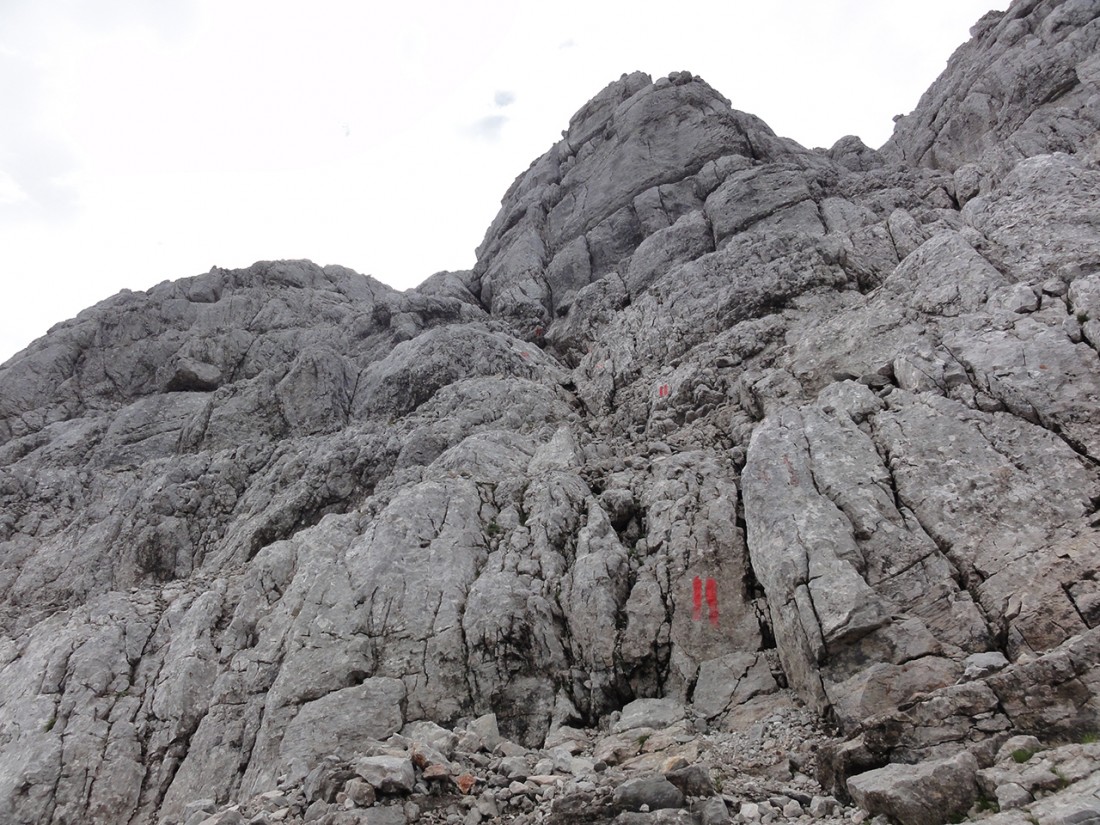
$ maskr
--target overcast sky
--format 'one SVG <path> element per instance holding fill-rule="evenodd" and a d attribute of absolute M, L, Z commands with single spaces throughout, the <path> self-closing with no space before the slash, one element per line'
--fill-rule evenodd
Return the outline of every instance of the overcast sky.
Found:
<path fill-rule="evenodd" d="M 349 0 L 0 0 L 0 362 L 82 308 L 120 291 L 264 259 L 309 258 L 321 264 L 339 263 L 405 289 L 439 270 L 472 267 L 473 253 L 511 181 L 558 138 L 573 112 L 620 74 L 640 69 L 658 77 L 683 68 L 702 76 L 741 109 L 759 115 L 776 131 L 809 146 L 825 146 L 850 133 L 877 147 L 889 137 L 893 115 L 910 112 L 979 16 L 1004 0 L 727 0 L 678 4 L 646 0 L 542 3 L 484 0 L 377 3 Z"/>

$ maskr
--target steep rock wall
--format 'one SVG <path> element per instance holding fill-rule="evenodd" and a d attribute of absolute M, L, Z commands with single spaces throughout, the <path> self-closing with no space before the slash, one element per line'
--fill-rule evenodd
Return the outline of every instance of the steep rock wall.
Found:
<path fill-rule="evenodd" d="M 691 74 L 623 76 L 577 113 L 562 139 L 511 186 L 469 272 L 441 273 L 403 294 L 347 270 L 301 262 L 262 263 L 121 294 L 60 325 L 0 369 L 0 820 L 21 823 L 176 821 L 187 800 L 248 794 L 418 718 L 449 722 L 495 710 L 507 735 L 536 743 L 560 723 L 591 724 L 636 696 L 674 695 L 716 725 L 785 683 L 854 738 L 826 766 L 838 772 L 952 749 L 1012 730 L 1068 730 L 1100 720 L 1095 650 L 1100 612 L 1097 506 L 1100 451 L 1100 172 L 1095 151 L 1097 3 L 1024 1 L 986 19 L 881 153 L 847 137 L 828 151 L 809 151 L 773 133 Z M 973 682 L 967 658 L 995 650 L 1010 664 Z M 983 83 L 997 90 L 979 118 L 973 96 Z"/>

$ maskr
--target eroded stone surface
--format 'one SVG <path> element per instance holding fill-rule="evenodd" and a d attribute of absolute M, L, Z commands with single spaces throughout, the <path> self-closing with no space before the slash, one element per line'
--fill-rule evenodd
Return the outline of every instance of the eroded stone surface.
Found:
<path fill-rule="evenodd" d="M 0 368 L 0 819 L 16 822 L 174 822 L 297 781 L 334 801 L 349 780 L 330 766 L 392 756 L 373 743 L 399 731 L 417 746 L 414 781 L 459 783 L 477 796 L 476 765 L 450 766 L 448 751 L 499 750 L 516 782 L 595 765 L 657 773 L 667 759 L 693 760 L 704 728 L 753 728 L 798 697 L 846 736 L 815 757 L 824 790 L 845 797 L 847 777 L 898 762 L 952 759 L 966 749 L 991 760 L 1009 734 L 1063 735 L 1100 726 L 1100 540 L 1096 515 L 1100 460 L 1100 237 L 1095 3 L 1022 0 L 986 17 L 890 143 L 877 153 L 851 137 L 816 152 L 779 137 L 691 73 L 623 76 L 578 111 L 562 139 L 510 188 L 469 272 L 440 273 L 404 294 L 345 269 L 289 260 L 223 270 L 112 298 L 63 323 Z M 661 699 L 680 713 L 615 733 L 586 731 L 637 701 Z M 565 819 L 603 805 L 583 787 L 552 815 Z M 995 786 L 1007 805 L 1023 804 L 1031 786 L 1015 779 Z M 757 816 L 807 808 L 758 798 Z M 524 747 L 561 740 L 531 765 Z M 765 769 L 791 773 L 779 757 Z"/>

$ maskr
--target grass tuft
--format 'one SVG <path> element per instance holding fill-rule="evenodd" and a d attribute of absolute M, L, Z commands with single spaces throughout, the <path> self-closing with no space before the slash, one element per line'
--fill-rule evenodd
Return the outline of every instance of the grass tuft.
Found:
<path fill-rule="evenodd" d="M 1021 764 L 1025 763 L 1034 755 L 1034 751 L 1026 748 L 1020 748 L 1013 751 L 1011 755 L 1013 760 L 1017 763 Z"/>

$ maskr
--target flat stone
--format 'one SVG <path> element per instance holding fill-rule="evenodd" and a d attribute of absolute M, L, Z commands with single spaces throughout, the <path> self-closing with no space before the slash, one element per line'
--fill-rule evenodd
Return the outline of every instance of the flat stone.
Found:
<path fill-rule="evenodd" d="M 645 805 L 651 811 L 659 809 L 683 807 L 685 801 L 682 793 L 675 786 L 662 776 L 649 776 L 628 780 L 617 787 L 613 793 L 613 804 L 621 811 L 641 811 Z"/>
<path fill-rule="evenodd" d="M 404 757 L 388 756 L 361 757 L 355 764 L 355 771 L 374 788 L 381 793 L 386 794 L 412 792 L 416 780 L 414 768 L 410 759 Z"/>
<path fill-rule="evenodd" d="M 624 707 L 619 720 L 613 725 L 612 732 L 619 733 L 641 728 L 659 729 L 671 726 L 685 717 L 686 712 L 682 704 L 672 699 L 652 699 L 645 698 L 635 700 Z"/>
<path fill-rule="evenodd" d="M 708 769 L 699 765 L 690 765 L 669 771 L 664 774 L 665 778 L 679 789 L 685 797 L 708 797 L 716 792 Z"/>
<path fill-rule="evenodd" d="M 225 810 L 203 820 L 200 825 L 243 825 L 245 820 L 238 810 Z"/>
<path fill-rule="evenodd" d="M 496 713 L 489 713 L 475 719 L 467 725 L 467 730 L 479 738 L 485 749 L 492 751 L 499 745 L 502 740 L 498 727 Z"/>
<path fill-rule="evenodd" d="M 733 821 L 729 813 L 728 807 L 723 799 L 717 795 L 706 800 L 700 812 L 701 825 L 728 825 Z"/>
<path fill-rule="evenodd" d="M 965 669 L 962 677 L 969 680 L 980 678 L 1002 669 L 1010 664 L 1004 654 L 998 651 L 971 654 L 963 662 Z"/>
<path fill-rule="evenodd" d="M 830 816 L 834 813 L 838 806 L 837 800 L 828 796 L 815 795 L 812 798 L 808 807 L 809 814 L 816 818 L 821 818 Z"/>
<path fill-rule="evenodd" d="M 396 805 L 388 806 L 375 806 L 360 813 L 362 825 L 408 825 L 409 820 L 403 806 Z"/>
<path fill-rule="evenodd" d="M 1032 795 L 1020 785 L 1014 782 L 1009 782 L 997 787 L 995 795 L 998 806 L 1002 811 L 1024 807 L 1033 801 Z"/>
<path fill-rule="evenodd" d="M 976 775 L 978 767 L 976 759 L 967 751 L 952 757 L 909 765 L 894 764 L 848 778 L 847 785 L 854 801 L 872 814 L 886 814 L 904 825 L 938 825 L 946 818 L 968 809 L 977 796 Z"/>
<path fill-rule="evenodd" d="M 358 807 L 368 807 L 374 804 L 376 797 L 375 788 L 368 782 L 361 779 L 352 779 L 347 782 L 344 787 L 344 792 L 351 801 Z"/>

